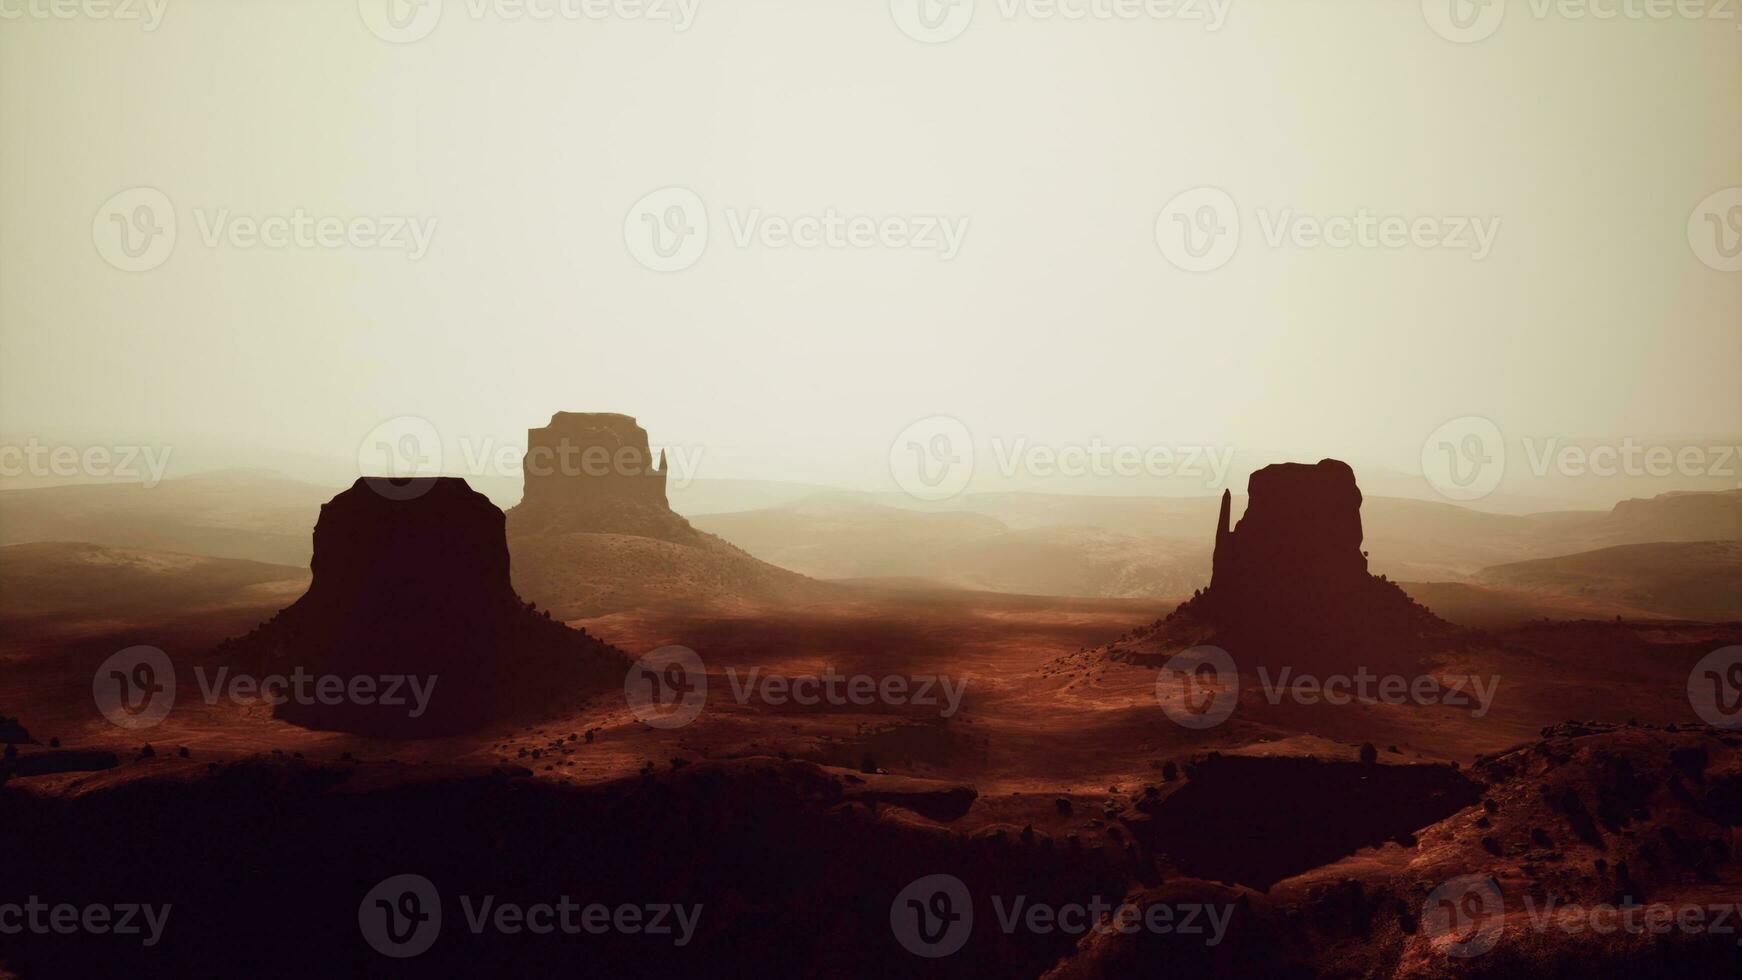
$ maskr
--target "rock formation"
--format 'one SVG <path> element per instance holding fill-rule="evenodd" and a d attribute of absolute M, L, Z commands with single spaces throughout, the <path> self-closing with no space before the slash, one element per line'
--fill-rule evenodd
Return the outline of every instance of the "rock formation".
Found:
<path fill-rule="evenodd" d="M 666 493 L 668 467 L 663 450 L 655 462 L 646 431 L 631 417 L 622 414 L 557 412 L 546 427 L 529 429 L 527 451 L 523 462 L 524 492 L 521 503 L 509 512 L 510 535 L 582 532 L 625 533 L 676 541 L 691 541 L 703 536 L 670 508 Z"/>
<path fill-rule="evenodd" d="M 1424 637 L 1446 634 L 1451 628 L 1389 581 L 1369 574 L 1362 546 L 1361 495 L 1350 466 L 1328 458 L 1316 464 L 1277 464 L 1260 469 L 1249 478 L 1247 508 L 1237 525 L 1230 527 L 1232 497 L 1225 491 L 1217 526 L 1211 586 L 1183 605 L 1153 632 L 1149 659 L 1171 655 L 1170 650 L 1205 643 L 1227 648 L 1240 663 L 1379 665 L 1408 659 L 1420 652 Z"/>
<path fill-rule="evenodd" d="M 523 501 L 508 512 L 507 531 L 515 557 L 515 584 L 522 594 L 550 608 L 558 618 L 576 619 L 672 600 L 692 604 L 719 600 L 786 599 L 823 588 L 816 581 L 760 561 L 716 536 L 699 531 L 670 508 L 666 495 L 668 469 L 662 452 L 656 461 L 645 430 L 626 414 L 558 412 L 546 427 L 529 430 Z"/>
<path fill-rule="evenodd" d="M 619 651 L 534 612 L 513 590 L 503 513 L 460 479 L 436 478 L 416 493 L 403 493 L 404 481 L 361 480 L 323 506 L 314 533 L 313 580 L 306 594 L 270 622 L 219 649 L 222 659 L 259 674 L 305 675 L 343 678 L 347 692 L 338 698 L 320 697 L 318 689 L 278 705 L 277 716 L 305 726 L 385 737 L 425 737 L 475 729 L 503 715 L 572 700 L 581 686 L 619 676 L 627 661 Z M 366 677 L 376 693 L 363 698 L 351 697 L 350 684 Z M 425 708 L 414 716 L 414 679 L 429 692 Z M 404 705 L 386 704 L 385 690 L 395 676 Z"/>
<path fill-rule="evenodd" d="M 1231 493 L 1224 491 L 1216 537 L 1208 608 L 1216 621 L 1230 624 L 1270 619 L 1296 622 L 1344 605 L 1349 597 L 1370 588 L 1366 557 L 1362 551 L 1361 496 L 1350 466 L 1334 459 L 1313 465 L 1289 463 L 1265 467 L 1249 477 L 1247 510 L 1237 525 L 1230 530 Z"/>

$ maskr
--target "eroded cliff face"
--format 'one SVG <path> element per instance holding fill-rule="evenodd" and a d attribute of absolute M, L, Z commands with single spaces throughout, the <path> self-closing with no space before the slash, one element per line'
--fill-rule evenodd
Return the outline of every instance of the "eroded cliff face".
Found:
<path fill-rule="evenodd" d="M 313 580 L 307 593 L 268 623 L 220 648 L 220 657 L 251 673 L 310 678 L 275 710 L 280 718 L 308 727 L 395 738 L 428 737 L 475 729 L 507 715 L 581 696 L 579 688 L 612 673 L 612 665 L 627 662 L 620 653 L 585 634 L 545 619 L 520 600 L 512 586 L 504 513 L 460 479 L 439 478 L 409 482 L 365 478 L 323 506 L 314 533 Z"/>
<path fill-rule="evenodd" d="M 1230 494 L 1224 493 L 1214 555 L 1209 610 L 1218 623 L 1230 625 L 1275 621 L 1303 628 L 1327 617 L 1341 623 L 1352 602 L 1371 590 L 1372 582 L 1362 550 L 1361 495 L 1349 465 L 1329 458 L 1316 464 L 1276 464 L 1255 472 L 1249 480 L 1247 509 L 1237 525 L 1229 529 Z"/>
<path fill-rule="evenodd" d="M 576 619 L 656 604 L 681 603 L 693 607 L 717 601 L 788 599 L 816 591 L 817 582 L 758 560 L 716 536 L 699 531 L 667 504 L 665 459 L 650 452 L 647 432 L 631 417 L 619 414 L 558 412 L 547 426 L 529 430 L 523 500 L 507 514 L 507 532 L 514 553 L 514 580 L 521 594 L 551 609 L 561 619 Z"/>
<path fill-rule="evenodd" d="M 1230 527 L 1231 496 L 1225 493 L 1217 532 L 1211 585 L 1156 628 L 1157 652 L 1175 638 L 1181 648 L 1206 643 L 1227 648 L 1241 664 L 1380 666 L 1410 659 L 1420 653 L 1424 637 L 1445 635 L 1451 628 L 1388 581 L 1368 573 L 1360 513 L 1362 496 L 1349 465 L 1328 458 L 1316 464 L 1278 464 L 1256 471 L 1249 480 L 1247 509 L 1236 526 Z"/>
<path fill-rule="evenodd" d="M 527 452 L 523 463 L 524 493 L 521 503 L 509 511 L 509 535 L 548 535 L 581 532 L 626 534 L 684 543 L 702 536 L 670 508 L 666 494 L 667 468 L 663 452 L 655 459 L 645 430 L 632 417 L 620 414 L 557 412 L 547 426 L 529 430 Z"/>

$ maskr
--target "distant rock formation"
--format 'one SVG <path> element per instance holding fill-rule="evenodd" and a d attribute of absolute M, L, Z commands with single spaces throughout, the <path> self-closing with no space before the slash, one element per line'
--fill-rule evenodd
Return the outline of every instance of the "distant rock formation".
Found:
<path fill-rule="evenodd" d="M 747 599 L 786 599 L 825 588 L 818 582 L 759 560 L 718 537 L 699 531 L 670 508 L 666 495 L 668 470 L 663 451 L 656 462 L 645 431 L 632 417 L 620 414 L 557 412 L 547 426 L 530 430 L 524 466 L 525 488 L 522 502 L 507 512 L 507 532 L 515 558 L 514 583 L 521 593 L 548 607 L 559 619 L 576 619 L 668 601 L 691 603 Z"/>
<path fill-rule="evenodd" d="M 632 417 L 620 414 L 557 412 L 546 427 L 529 429 L 527 451 L 523 462 L 524 492 L 521 503 L 509 511 L 510 536 L 577 532 L 626 533 L 675 541 L 692 541 L 703 536 L 670 508 L 666 494 L 668 468 L 664 452 L 654 461 L 646 432 Z"/>
<path fill-rule="evenodd" d="M 540 615 L 517 596 L 511 583 L 504 513 L 460 479 L 436 478 L 420 493 L 399 493 L 404 481 L 361 480 L 323 506 L 314 531 L 313 581 L 302 598 L 252 633 L 220 647 L 220 658 L 261 674 L 303 673 L 345 679 L 348 693 L 337 698 L 297 697 L 278 705 L 277 716 L 304 726 L 383 737 L 427 737 L 475 729 L 507 714 L 572 701 L 582 686 L 620 677 L 628 659 L 619 651 Z M 362 703 L 348 694 L 352 679 L 373 678 L 371 702 L 382 700 L 387 677 L 416 678 L 429 692 L 426 707 L 414 716 L 415 704 Z M 416 692 L 411 680 L 402 680 L 398 694 L 409 701 Z"/>
<path fill-rule="evenodd" d="M 1375 666 L 1419 654 L 1423 638 L 1448 633 L 1453 629 L 1390 582 L 1368 572 L 1360 513 L 1362 496 L 1349 465 L 1329 458 L 1316 464 L 1276 464 L 1257 471 L 1249 479 L 1247 508 L 1237 525 L 1230 527 L 1231 494 L 1224 492 L 1216 535 L 1211 584 L 1135 645 L 1150 647 L 1143 660 L 1171 655 L 1168 649 L 1211 643 L 1229 650 L 1240 663 L 1302 664 L 1331 662 Z"/>
<path fill-rule="evenodd" d="M 1362 499 L 1352 469 L 1343 462 L 1326 459 L 1315 465 L 1289 463 L 1267 466 L 1249 477 L 1247 509 L 1236 527 L 1230 528 L 1231 493 L 1224 491 L 1217 531 L 1207 609 L 1217 621 L 1232 623 L 1261 618 L 1296 620 L 1341 605 L 1348 596 L 1368 588 L 1371 578 L 1361 546 L 1363 535 L 1360 514 Z"/>

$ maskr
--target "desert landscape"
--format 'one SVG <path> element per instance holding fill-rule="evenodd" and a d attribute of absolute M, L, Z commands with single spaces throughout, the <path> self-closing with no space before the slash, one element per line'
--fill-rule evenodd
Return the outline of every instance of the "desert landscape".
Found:
<path fill-rule="evenodd" d="M 969 891 L 973 929 L 957 960 L 986 975 L 1127 976 L 1164 968 L 1232 975 L 1720 975 L 1737 961 L 1733 936 L 1620 931 L 1602 940 L 1540 926 L 1541 907 L 1707 908 L 1739 895 L 1742 752 L 1735 705 L 1689 701 L 1714 651 L 1742 652 L 1737 586 L 1742 493 L 1674 494 L 1599 511 L 1492 520 L 1435 504 L 1363 500 L 1353 470 L 1333 460 L 1260 469 L 1243 495 L 1186 502 L 974 500 L 935 514 L 830 496 L 688 520 L 673 510 L 646 433 L 630 416 L 561 413 L 530 433 L 525 496 L 505 512 L 455 478 L 364 478 L 333 496 L 260 473 L 217 474 L 157 488 L 73 487 L 0 492 L 1 703 L 9 707 L 5 837 L 24 879 L 61 894 L 158 894 L 191 924 L 149 947 L 12 938 L 5 963 L 22 976 L 101 971 L 120 957 L 142 973 L 240 969 L 266 955 L 289 973 L 393 968 L 331 894 L 363 894 L 408 866 L 443 888 L 530 903 L 567 880 L 609 907 L 650 895 L 704 910 L 681 944 L 638 933 L 586 937 L 586 957 L 604 972 L 640 975 L 749 970 L 798 975 L 947 973 L 889 922 L 906 884 L 942 874 Z M 1226 912 L 1218 932 L 1001 929 L 994 895 L 1068 908 L 1099 898 L 1134 915 Z M 560 935 L 544 946 L 444 927 L 436 972 L 555 967 L 575 951 Z M 1438 536 L 1459 537 L 1457 581 L 1394 583 L 1368 569 L 1420 553 Z M 328 704 L 283 679 L 408 677 L 404 691 Z M 1184 578 L 1108 579 L 1096 542 L 1115 537 Z M 540 471 L 536 449 L 606 450 L 628 464 L 599 477 Z M 1499 905 L 1447 925 L 1428 899 L 1447 882 L 1463 882 Z M 280 527 L 299 506 L 312 530 L 308 564 L 297 563 Z M 294 938 L 306 932 L 348 937 L 316 948 Z M 1489 566 L 1488 559 L 1607 545 Z"/>
<path fill-rule="evenodd" d="M 870 0 L 0 0 L 0 980 L 387 977 L 1110 980 L 1638 980 L 1742 977 L 1742 21 L 1730 0 Z"/>

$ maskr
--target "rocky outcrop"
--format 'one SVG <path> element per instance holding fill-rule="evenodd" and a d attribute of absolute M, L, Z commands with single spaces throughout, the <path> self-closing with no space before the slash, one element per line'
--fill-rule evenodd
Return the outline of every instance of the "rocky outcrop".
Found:
<path fill-rule="evenodd" d="M 1363 536 L 1360 514 L 1362 496 L 1349 465 L 1329 458 L 1314 465 L 1288 463 L 1269 466 L 1253 473 L 1248 483 L 1248 508 L 1236 527 L 1230 529 L 1231 494 L 1224 490 L 1213 558 L 1212 588 L 1231 602 L 1246 603 L 1254 594 L 1278 591 L 1296 593 L 1303 586 L 1326 582 L 1328 588 L 1347 588 L 1367 577 L 1367 562 L 1361 547 Z"/>
<path fill-rule="evenodd" d="M 522 594 L 551 609 L 561 619 L 575 619 L 668 602 L 690 605 L 725 600 L 786 600 L 822 589 L 819 583 L 757 559 L 716 536 L 699 531 L 669 507 L 666 492 L 668 470 L 663 452 L 654 457 L 645 430 L 627 415 L 558 412 L 546 427 L 529 430 L 523 501 L 508 512 L 507 532 L 515 557 L 515 584 Z"/>
<path fill-rule="evenodd" d="M 509 511 L 510 536 L 545 535 L 579 532 L 622 533 L 688 543 L 703 536 L 670 508 L 666 494 L 668 467 L 663 450 L 655 460 L 645 431 L 632 417 L 620 414 L 557 412 L 546 427 L 529 429 L 527 451 L 523 461 L 524 493 L 521 503 Z"/>
<path fill-rule="evenodd" d="M 404 482 L 362 479 L 324 506 L 314 532 L 313 580 L 306 594 L 270 622 L 219 649 L 219 656 L 255 673 L 316 678 L 276 707 L 278 716 L 301 725 L 383 737 L 426 737 L 475 729 L 505 715 L 549 706 L 583 687 L 620 677 L 627 660 L 619 651 L 536 613 L 513 591 L 503 513 L 460 479 L 438 478 L 408 494 Z"/>
<path fill-rule="evenodd" d="M 1453 629 L 1389 581 L 1368 573 L 1360 513 L 1362 496 L 1349 465 L 1329 458 L 1316 464 L 1279 464 L 1263 468 L 1250 476 L 1245 514 L 1230 528 L 1232 496 L 1224 492 L 1216 534 L 1211 583 L 1146 636 L 1147 661 L 1196 644 L 1211 644 L 1229 650 L 1238 663 L 1307 666 L 1380 666 L 1414 658 L 1427 638 L 1447 636 Z"/>

